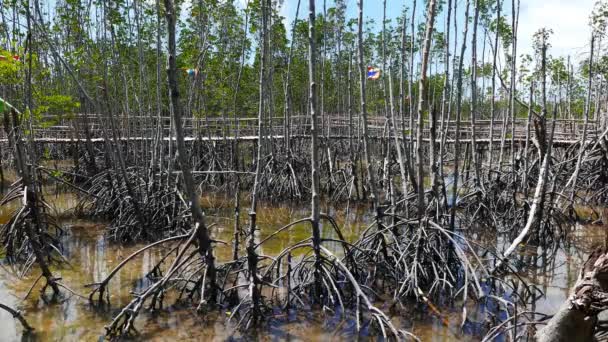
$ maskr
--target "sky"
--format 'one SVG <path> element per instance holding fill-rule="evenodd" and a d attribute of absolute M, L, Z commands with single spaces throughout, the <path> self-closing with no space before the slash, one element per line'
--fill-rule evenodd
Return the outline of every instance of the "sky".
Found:
<path fill-rule="evenodd" d="M 564 57 L 571 56 L 574 61 L 580 61 L 588 54 L 589 40 L 589 16 L 596 0 L 521 0 L 519 31 L 518 55 L 532 53 L 532 36 L 538 30 L 544 27 L 552 29 L 554 33 L 551 39 L 551 48 L 549 53 L 555 57 Z M 364 0 L 364 17 L 375 19 L 378 27 L 381 21 L 383 13 L 382 0 Z M 411 7 L 414 0 L 387 0 L 387 18 L 396 18 L 405 6 Z M 286 23 L 291 23 L 295 16 L 297 0 L 285 0 L 280 12 L 285 18 Z M 357 0 L 347 0 L 347 16 L 352 17 L 358 16 Z M 302 0 L 299 18 L 305 18 L 308 13 L 308 1 Z M 467 0 L 457 0 L 461 18 Z M 511 9 L 511 1 L 506 0 L 505 11 L 510 17 Z M 423 12 L 423 0 L 418 0 L 418 12 L 421 16 Z M 316 0 L 317 12 L 322 11 L 323 0 Z M 327 7 L 333 7 L 333 0 L 327 0 Z M 438 19 L 440 23 L 445 21 L 443 14 Z M 244 3 L 248 0 L 238 0 Z"/>
<path fill-rule="evenodd" d="M 588 53 L 590 37 L 589 18 L 594 6 L 595 0 L 522 0 L 521 6 L 520 23 L 520 27 L 519 32 L 521 39 L 519 44 L 522 48 L 526 47 L 531 52 L 532 36 L 539 28 L 545 27 L 550 28 L 554 31 L 551 41 L 551 48 L 550 53 L 555 56 L 562 56 L 566 57 L 569 55 L 575 60 L 582 60 Z"/>

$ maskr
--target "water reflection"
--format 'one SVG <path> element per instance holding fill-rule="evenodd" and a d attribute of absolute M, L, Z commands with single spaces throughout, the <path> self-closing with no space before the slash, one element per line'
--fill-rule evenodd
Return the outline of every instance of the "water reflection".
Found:
<path fill-rule="evenodd" d="M 139 291 L 148 285 L 145 276 L 150 269 L 170 247 L 165 246 L 147 250 L 115 276 L 109 286 L 112 310 L 96 310 L 76 295 L 68 295 L 58 304 L 47 304 L 41 301 L 38 287 L 26 301 L 21 299 L 39 274 L 36 269 L 23 279 L 18 279 L 9 265 L 2 263 L 0 270 L 0 301 L 23 311 L 30 324 L 36 328 L 36 336 L 42 340 L 88 341 L 101 339 L 105 326 L 119 308 L 132 298 L 131 291 Z M 113 244 L 104 237 L 104 223 L 66 219 L 62 223 L 67 233 L 62 237 L 63 251 L 71 265 L 52 270 L 63 282 L 80 294 L 86 294 L 90 290 L 83 285 L 99 281 L 114 267 L 142 245 L 138 244 L 127 246 Z M 568 290 L 576 280 L 578 270 L 594 244 L 604 241 L 605 231 L 603 227 L 577 225 L 573 227 L 569 242 L 549 259 L 535 256 L 535 262 L 546 267 L 530 269 L 525 276 L 540 287 L 547 295 L 534 304 L 537 311 L 552 314 L 568 296 Z M 191 307 L 170 307 L 166 310 L 152 314 L 143 311 L 136 323 L 141 338 L 160 341 L 171 340 L 224 340 L 230 337 L 230 329 L 226 327 L 221 313 L 214 312 L 201 317 Z M 281 311 L 263 333 L 270 340 L 314 340 L 351 339 L 353 322 L 301 313 L 302 317 L 293 314 L 286 318 Z M 416 334 L 424 341 L 475 340 L 474 336 L 460 332 L 461 312 L 447 305 L 444 314 L 449 323 L 447 328 L 437 317 L 419 311 L 398 323 Z M 308 207 L 293 208 L 292 204 L 262 206 L 258 212 L 259 240 L 264 239 L 285 224 L 308 215 Z M 234 216 L 231 200 L 218 196 L 202 198 L 205 210 L 214 226 L 213 233 L 217 239 L 229 242 L 233 239 Z M 322 210 L 335 218 L 347 240 L 354 241 L 372 220 L 369 208 L 326 205 Z M 310 236 L 310 227 L 306 222 L 278 235 L 261 246 L 260 254 L 275 255 L 288 246 Z M 5 312 L 0 310 L 0 341 L 12 341 L 22 339 L 21 325 Z M 56 208 L 58 214 L 66 213 L 76 205 L 76 197 L 69 193 L 54 193 L 52 189 L 46 189 L 46 200 Z M 494 244 L 501 239 L 476 232 L 468 237 L 483 244 Z M 218 261 L 231 259 L 231 247 L 219 245 L 216 251 Z M 325 222 L 322 226 L 324 237 L 336 238 L 335 231 Z M 5 223 L 13 207 L 2 207 L 0 211 L 0 223 Z M 469 311 L 472 320 L 483 321 L 483 316 L 472 306 Z M 481 324 L 467 324 L 465 332 L 475 332 L 481 329 Z M 241 227 L 246 227 L 248 218 L 244 209 L 240 221 Z M 244 202 L 241 208 L 248 208 Z"/>

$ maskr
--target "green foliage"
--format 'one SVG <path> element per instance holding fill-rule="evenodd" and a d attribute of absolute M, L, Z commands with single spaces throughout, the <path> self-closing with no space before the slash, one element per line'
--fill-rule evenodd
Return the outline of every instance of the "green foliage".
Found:
<path fill-rule="evenodd" d="M 595 3 L 594 9 L 590 17 L 590 24 L 593 30 L 593 34 L 599 37 L 603 36 L 605 34 L 608 23 L 608 2 L 599 0 Z"/>
<path fill-rule="evenodd" d="M 543 51 L 546 51 L 551 45 L 549 41 L 550 36 L 553 34 L 553 30 L 549 28 L 542 28 L 533 34 L 533 46 L 535 51 L 537 55 L 541 55 Z"/>
<path fill-rule="evenodd" d="M 1 84 L 5 86 L 8 85 L 15 85 L 19 84 L 22 80 L 23 62 L 13 60 L 13 54 L 8 51 L 2 50 L 0 48 L 0 55 L 4 58 L 0 60 L 0 76 Z"/>
<path fill-rule="evenodd" d="M 43 58 L 32 55 L 33 118 L 43 125 L 51 125 L 80 111 L 80 103 L 85 97 L 63 63 L 53 57 L 50 47 L 53 43 L 84 89 L 93 97 L 100 97 L 102 87 L 108 91 L 113 107 L 122 112 L 139 112 L 142 116 L 158 110 L 168 116 L 168 94 L 166 90 L 166 34 L 165 11 L 161 1 L 158 9 L 155 1 L 97 0 L 88 3 L 81 0 L 61 0 L 54 4 L 54 16 L 40 29 L 50 33 L 48 41 L 39 32 L 35 33 L 36 50 Z M 178 76 L 180 94 L 188 116 L 255 116 L 258 110 L 260 44 L 259 40 L 261 0 L 203 0 L 189 1 L 179 0 L 177 68 L 199 68 L 198 77 L 190 77 L 181 71 Z M 356 115 L 360 101 L 358 94 L 359 82 L 356 41 L 357 19 L 347 7 L 356 4 L 345 0 L 327 1 L 327 12 L 323 13 L 323 6 L 317 6 L 316 38 L 318 57 L 316 82 L 323 93 L 324 112 L 345 112 L 348 70 L 351 63 L 352 104 Z M 392 66 L 394 94 L 398 97 L 402 52 L 407 60 L 414 54 L 413 76 L 409 74 L 409 60 L 404 69 L 405 90 L 411 82 L 415 100 L 418 95 L 418 62 L 425 24 L 422 14 L 427 1 L 419 2 L 413 34 L 410 28 L 410 12 L 405 8 L 396 20 L 385 21 L 386 35 L 380 34 L 383 24 L 380 18 L 364 22 L 364 64 L 383 68 L 381 80 L 366 82 L 368 111 L 382 116 L 385 111 L 384 88 L 388 86 L 387 69 L 383 67 L 382 48 L 386 45 L 386 58 Z M 306 19 L 296 20 L 293 41 L 291 37 L 291 22 L 286 26 L 279 7 L 284 1 L 273 1 L 271 13 L 269 73 L 272 78 L 271 91 L 273 116 L 281 116 L 285 108 L 284 95 L 289 49 L 293 48 L 289 91 L 293 113 L 306 114 L 309 86 L 307 56 L 308 24 Z M 503 11 L 497 19 L 498 0 L 478 0 L 470 3 L 479 5 L 480 25 L 498 35 L 504 51 L 498 52 L 500 82 L 497 87 L 498 96 L 504 100 L 503 86 L 510 87 L 513 36 L 510 11 Z M 433 36 L 427 98 L 429 103 L 441 103 L 443 88 L 443 64 L 446 41 L 445 26 L 438 21 Z M 13 86 L 9 94 L 3 94 L 12 104 L 22 104 L 26 64 L 0 61 L 0 84 Z M 531 58 L 518 58 L 518 91 L 523 93 L 529 83 L 538 79 L 538 64 Z M 579 70 L 582 77 L 571 77 L 572 107 L 577 116 L 585 91 L 588 67 L 584 62 Z M 548 58 L 547 75 L 551 86 L 567 80 L 569 71 L 563 60 Z M 23 55 L 24 51 L 16 43 L 25 41 L 25 27 L 18 27 L 15 35 L 2 45 L 13 52 L 0 50 L 0 54 L 9 58 L 14 54 Z M 591 20 L 598 34 L 608 14 L 607 7 L 599 6 Z M 608 56 L 599 56 L 594 71 L 598 76 L 608 80 Z M 493 65 L 481 62 L 476 73 L 488 83 L 493 73 Z M 21 20 L 25 17 L 23 1 L 2 2 L 2 10 L 16 8 Z M 465 66 L 465 97 L 470 96 L 470 65 L 467 51 Z M 401 30 L 404 20 L 407 26 L 405 51 L 401 50 Z M 487 116 L 489 100 L 478 103 L 480 116 Z M 96 18 L 91 6 L 98 8 L 104 4 L 104 16 Z M 299 18 L 306 18 L 307 4 L 302 1 Z M 440 17 L 445 14 L 446 0 L 438 2 Z M 0 24 L 0 39 L 6 40 L 5 33 L 10 33 Z M 501 100 L 495 104 L 501 111 L 506 104 Z M 452 32 L 450 37 L 460 39 L 461 32 Z M 510 3 L 502 0 L 501 9 L 509 8 Z M 487 34 L 488 42 L 494 42 L 494 33 Z M 156 50 L 157 34 L 161 42 L 160 51 Z M 450 57 L 459 58 L 451 46 Z M 460 27 L 462 18 L 452 12 L 452 18 L 458 17 Z M 295 0 L 288 9 L 295 12 Z M 491 60 L 488 48 L 485 61 Z M 98 110 L 87 105 L 86 111 Z M 460 14 L 464 5 L 458 2 Z M 245 15 L 249 23 L 245 29 Z M 528 94 L 518 94 L 521 99 Z"/>
<path fill-rule="evenodd" d="M 499 37 L 503 44 L 506 50 L 510 46 L 513 40 L 513 34 L 511 26 L 508 22 L 506 16 L 500 16 L 500 20 L 494 19 L 490 24 L 490 30 L 495 33 L 498 31 Z"/>
<path fill-rule="evenodd" d="M 62 119 L 71 119 L 76 112 L 80 107 L 80 103 L 73 100 L 72 96 L 60 95 L 42 95 L 39 100 L 39 104 L 34 111 L 34 116 L 39 124 L 44 127 L 55 125 Z"/>
<path fill-rule="evenodd" d="M 548 69 L 551 81 L 555 84 L 563 84 L 567 81 L 568 77 L 568 73 L 565 60 L 562 56 L 561 58 L 553 58 L 549 60 L 548 65 Z"/>

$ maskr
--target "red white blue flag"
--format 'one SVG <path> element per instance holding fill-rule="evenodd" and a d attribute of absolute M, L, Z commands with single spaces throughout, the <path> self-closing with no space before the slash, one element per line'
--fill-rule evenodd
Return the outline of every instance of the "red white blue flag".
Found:
<path fill-rule="evenodd" d="M 368 66 L 367 71 L 367 79 L 371 80 L 375 80 L 379 79 L 381 74 L 381 70 L 378 68 Z"/>

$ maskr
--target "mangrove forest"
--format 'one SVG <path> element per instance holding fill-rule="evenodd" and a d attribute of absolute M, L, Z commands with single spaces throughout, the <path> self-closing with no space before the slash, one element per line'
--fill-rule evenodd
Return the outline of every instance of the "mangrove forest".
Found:
<path fill-rule="evenodd" d="M 585 342 L 608 340 L 608 0 L 0 0 L 0 341 L 8 341 L 494 341 Z"/>

